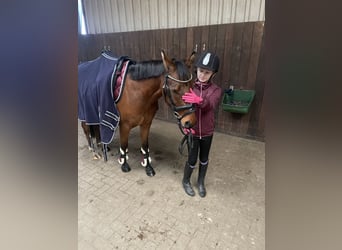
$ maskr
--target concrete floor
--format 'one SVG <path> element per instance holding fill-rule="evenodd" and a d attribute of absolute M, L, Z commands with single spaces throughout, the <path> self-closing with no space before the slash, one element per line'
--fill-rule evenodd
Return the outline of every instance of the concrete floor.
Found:
<path fill-rule="evenodd" d="M 129 163 L 132 169 L 130 173 L 123 173 L 117 160 L 118 156 L 118 130 L 116 137 L 110 145 L 111 149 L 107 164 L 102 160 L 94 160 L 92 154 L 88 149 L 84 134 L 80 126 L 78 130 L 78 172 L 79 176 L 78 205 L 78 221 L 79 243 L 78 250 L 97 249 L 101 250 L 110 249 L 232 249 L 265 249 L 265 143 L 232 136 L 216 132 L 214 136 L 206 180 L 207 196 L 203 199 L 196 193 L 196 197 L 191 197 L 185 194 L 181 184 L 183 169 L 186 157 L 179 154 L 178 146 L 182 137 L 176 124 L 158 120 L 154 120 L 151 128 L 150 139 L 150 154 L 152 158 L 152 164 L 157 174 L 153 177 L 148 177 L 140 164 L 141 156 L 139 151 L 140 145 L 139 131 L 137 127 L 131 131 L 129 143 Z M 197 172 L 197 167 L 192 176 L 192 183 L 196 184 Z"/>

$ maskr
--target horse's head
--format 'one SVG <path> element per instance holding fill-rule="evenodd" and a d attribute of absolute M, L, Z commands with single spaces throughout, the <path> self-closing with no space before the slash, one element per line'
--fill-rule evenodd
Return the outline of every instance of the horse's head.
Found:
<path fill-rule="evenodd" d="M 191 70 L 192 65 L 195 57 L 194 52 L 187 59 L 183 61 L 172 60 L 168 58 L 164 51 L 161 51 L 162 58 L 164 66 L 166 71 L 163 88 L 163 94 L 166 102 L 170 107 L 173 111 L 175 116 L 178 120 L 181 128 L 192 128 L 197 121 L 194 111 L 196 110 L 192 104 L 186 104 L 182 99 L 182 95 L 189 91 L 190 87 L 192 87 L 194 81 Z"/>

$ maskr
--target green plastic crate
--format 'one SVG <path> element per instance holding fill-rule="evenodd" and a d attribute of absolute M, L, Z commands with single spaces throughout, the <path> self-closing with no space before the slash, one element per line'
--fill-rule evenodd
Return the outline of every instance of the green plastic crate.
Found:
<path fill-rule="evenodd" d="M 228 112 L 245 114 L 248 113 L 251 104 L 253 100 L 255 95 L 255 91 L 253 90 L 244 90 L 234 89 L 232 95 L 228 95 L 228 93 L 224 93 L 223 99 L 222 102 L 222 107 L 224 111 L 228 111 Z"/>

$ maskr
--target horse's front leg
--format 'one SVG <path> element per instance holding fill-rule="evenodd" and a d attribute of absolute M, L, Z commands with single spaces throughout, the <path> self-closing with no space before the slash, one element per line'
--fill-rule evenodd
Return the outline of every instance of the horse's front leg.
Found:
<path fill-rule="evenodd" d="M 143 161 L 142 159 L 141 164 L 144 168 L 145 167 L 146 174 L 151 177 L 155 175 L 155 172 L 152 166 L 151 165 L 151 158 L 149 155 L 148 139 L 151 123 L 149 124 L 140 126 L 140 133 L 142 146 L 141 147 L 141 152 L 143 156 Z"/>
<path fill-rule="evenodd" d="M 121 123 L 120 124 L 120 156 L 118 160 L 119 164 L 121 164 L 121 168 L 123 172 L 129 172 L 131 169 L 128 163 L 127 164 L 128 156 L 128 136 L 129 138 L 130 127 L 126 125 L 126 126 Z"/>

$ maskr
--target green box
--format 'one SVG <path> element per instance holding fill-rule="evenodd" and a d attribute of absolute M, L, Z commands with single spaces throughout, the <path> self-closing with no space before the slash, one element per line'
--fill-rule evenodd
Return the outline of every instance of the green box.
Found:
<path fill-rule="evenodd" d="M 245 114 L 249 112 L 249 108 L 253 100 L 255 95 L 255 91 L 253 90 L 244 90 L 234 89 L 231 95 L 228 95 L 228 93 L 224 93 L 223 99 L 222 102 L 222 107 L 224 111 L 228 111 L 228 112 Z"/>

